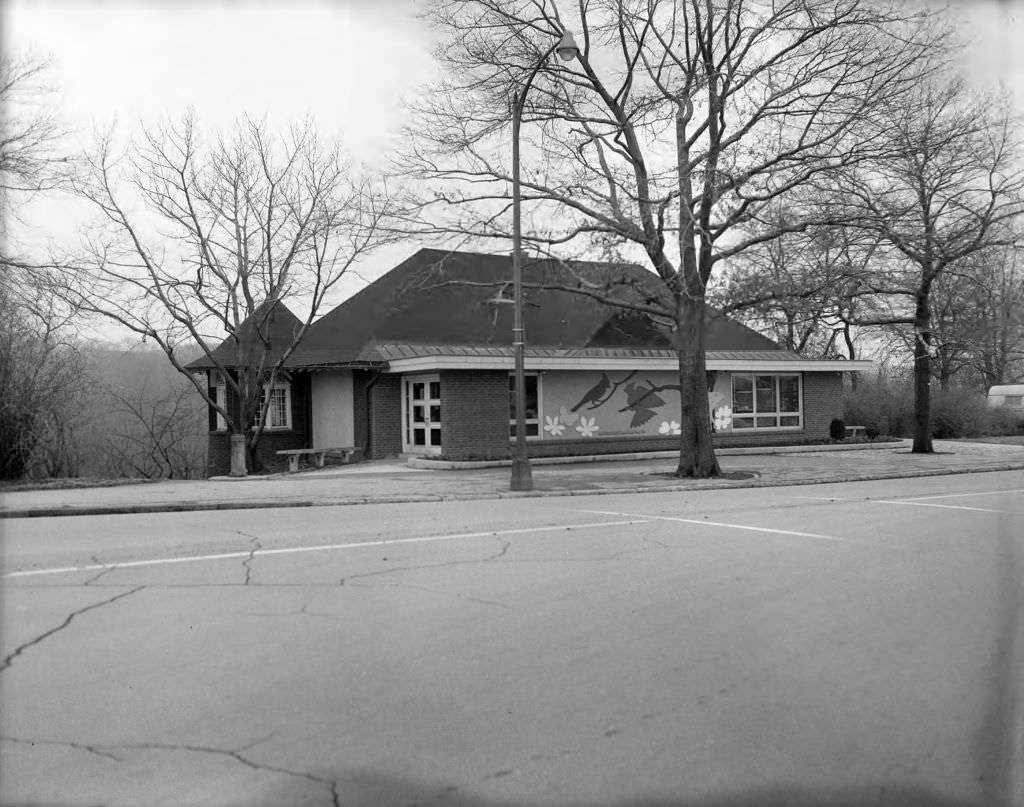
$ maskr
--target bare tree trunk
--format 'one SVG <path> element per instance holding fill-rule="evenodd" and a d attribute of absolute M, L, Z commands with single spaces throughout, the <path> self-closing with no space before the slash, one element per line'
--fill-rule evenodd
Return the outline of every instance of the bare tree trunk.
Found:
<path fill-rule="evenodd" d="M 676 297 L 676 320 L 678 325 L 681 420 L 681 432 L 680 454 L 677 477 L 706 478 L 720 475 L 721 471 L 714 453 L 711 432 L 704 346 L 704 331 L 705 301 L 702 296 L 679 293 Z"/>
<path fill-rule="evenodd" d="M 915 404 L 915 426 L 912 453 L 933 453 L 930 410 L 930 384 L 931 380 L 930 357 L 930 312 L 928 291 L 920 289 L 916 296 L 916 306 L 914 322 L 914 382 Z"/>

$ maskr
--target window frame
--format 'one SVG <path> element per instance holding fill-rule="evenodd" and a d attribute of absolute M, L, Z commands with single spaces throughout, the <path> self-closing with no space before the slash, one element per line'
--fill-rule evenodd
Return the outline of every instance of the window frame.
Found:
<path fill-rule="evenodd" d="M 732 416 L 730 425 L 733 432 L 773 432 L 802 430 L 804 426 L 804 404 L 803 373 L 783 372 L 744 372 L 731 374 L 730 389 Z M 782 379 L 797 379 L 798 411 L 782 409 Z M 772 378 L 771 392 L 774 402 L 774 408 L 761 410 L 758 405 L 758 379 Z M 736 379 L 747 379 L 750 383 L 750 412 L 738 411 L 736 395 Z M 751 425 L 736 426 L 737 418 L 750 419 Z M 759 425 L 759 421 L 774 417 L 775 423 L 771 425 Z M 783 418 L 793 418 L 797 418 L 797 424 L 782 424 Z"/>
<path fill-rule="evenodd" d="M 261 385 L 260 409 L 254 414 L 252 429 L 258 428 L 267 397 L 271 396 L 271 402 L 268 408 L 266 421 L 263 427 L 264 432 L 274 431 L 275 432 L 292 430 L 292 415 L 291 386 L 289 382 L 278 380 L 273 385 L 267 384 Z M 272 398 L 277 392 L 283 396 L 284 410 L 284 423 L 276 425 L 272 422 L 272 417 L 275 411 Z"/>
<path fill-rule="evenodd" d="M 527 441 L 536 441 L 542 439 L 542 428 L 541 430 L 543 408 L 542 404 L 541 375 L 539 371 L 526 371 L 524 377 L 527 396 L 528 398 L 532 378 L 536 389 L 536 418 L 524 417 L 524 423 Z M 508 375 L 509 379 L 508 393 L 509 397 L 509 419 L 508 434 L 510 442 L 515 442 L 515 435 L 516 419 L 514 415 L 515 405 L 515 373 L 511 371 Z"/>

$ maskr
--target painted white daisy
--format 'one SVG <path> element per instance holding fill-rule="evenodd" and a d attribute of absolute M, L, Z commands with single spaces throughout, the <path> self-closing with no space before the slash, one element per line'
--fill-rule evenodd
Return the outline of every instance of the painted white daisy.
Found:
<path fill-rule="evenodd" d="M 727 430 L 731 428 L 732 412 L 731 407 L 727 406 L 722 406 L 713 411 L 715 430 Z"/>
<path fill-rule="evenodd" d="M 669 421 L 663 421 L 659 428 L 659 433 L 667 435 L 669 434 L 674 435 L 679 435 L 681 432 L 681 428 L 679 423 L 675 421 L 667 422 Z"/>
<path fill-rule="evenodd" d="M 591 418 L 581 417 L 579 425 L 576 426 L 576 431 L 580 433 L 582 437 L 587 438 L 592 437 L 600 429 L 596 422 L 596 417 Z"/>
<path fill-rule="evenodd" d="M 549 433 L 554 437 L 560 437 L 565 429 L 565 424 L 559 422 L 559 418 L 557 417 L 546 416 L 545 421 L 544 430 Z"/>

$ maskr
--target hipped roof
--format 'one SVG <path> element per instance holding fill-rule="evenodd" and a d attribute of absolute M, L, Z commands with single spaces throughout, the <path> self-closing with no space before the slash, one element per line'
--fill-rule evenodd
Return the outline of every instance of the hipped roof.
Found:
<path fill-rule="evenodd" d="M 190 370 L 204 370 L 222 367 L 233 368 L 245 363 L 239 361 L 239 348 L 257 362 L 267 348 L 261 366 L 269 367 L 275 364 L 293 343 L 303 324 L 283 302 L 263 302 L 239 327 L 236 335 L 225 339 L 210 355 L 204 355 L 185 366 Z"/>
<path fill-rule="evenodd" d="M 390 357 L 377 346 L 403 344 L 443 345 L 479 348 L 511 346 L 513 320 L 512 261 L 509 255 L 422 249 L 314 323 L 286 364 L 293 369 L 383 363 Z M 523 258 L 525 339 L 529 347 L 553 349 L 595 348 L 672 349 L 672 333 L 650 317 L 573 292 L 543 287 L 543 284 L 583 285 L 625 302 L 661 304 L 671 311 L 671 303 L 659 279 L 651 272 L 637 265 Z M 706 350 L 784 352 L 773 341 L 709 308 L 706 332 Z"/>

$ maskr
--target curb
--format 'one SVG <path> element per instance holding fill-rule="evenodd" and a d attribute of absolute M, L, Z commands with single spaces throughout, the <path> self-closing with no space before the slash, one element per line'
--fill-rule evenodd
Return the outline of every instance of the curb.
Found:
<path fill-rule="evenodd" d="M 635 494 L 642 493 L 670 493 L 730 489 L 784 487 L 907 478 L 916 478 L 1024 470 L 1024 463 L 1007 463 L 988 467 L 899 471 L 852 474 L 826 479 L 798 479 L 782 480 L 758 478 L 742 480 L 696 480 L 679 484 L 613 487 L 589 489 L 565 489 L 462 494 L 384 495 L 377 497 L 349 497 L 284 500 L 247 500 L 227 502 L 180 502 L 150 505 L 33 507 L 0 509 L 0 519 L 143 514 L 253 509 L 272 509 L 410 503 L 435 503 L 440 502 Z"/>
<path fill-rule="evenodd" d="M 913 442 L 908 439 L 901 439 L 887 442 L 782 446 L 715 448 L 715 456 L 771 455 L 866 450 L 893 450 L 905 447 Z M 550 457 L 530 457 L 530 465 L 565 465 L 601 462 L 615 462 L 638 461 L 653 459 L 671 459 L 679 456 L 679 449 L 661 451 Z M 423 457 L 409 457 L 406 463 L 411 468 L 427 470 L 463 470 L 511 467 L 512 459 L 471 461 L 439 460 Z"/>

